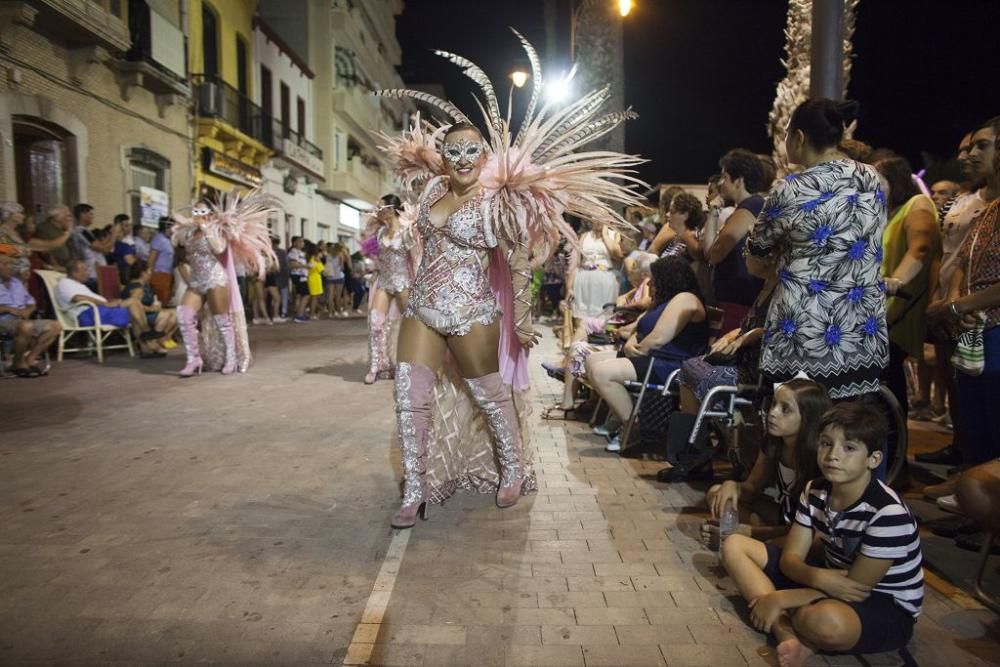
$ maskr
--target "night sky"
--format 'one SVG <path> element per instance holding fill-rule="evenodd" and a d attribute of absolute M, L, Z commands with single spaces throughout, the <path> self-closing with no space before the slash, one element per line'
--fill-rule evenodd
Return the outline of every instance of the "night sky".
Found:
<path fill-rule="evenodd" d="M 641 173 L 650 182 L 702 182 L 717 169 L 718 156 L 736 145 L 760 152 L 771 152 L 765 123 L 773 102 L 775 83 L 785 75 L 779 60 L 783 53 L 786 0 L 637 0 L 637 7 L 625 21 L 626 100 L 641 116 L 628 124 L 626 150 L 649 158 Z M 862 103 L 857 137 L 877 147 L 888 147 L 908 157 L 917 169 L 950 159 L 964 130 L 1000 112 L 996 36 L 1000 23 L 1000 3 L 989 0 L 861 0 L 854 40 L 855 58 L 848 95 Z M 457 68 L 429 52 L 434 48 L 453 51 L 481 65 L 493 79 L 502 100 L 506 100 L 506 78 L 515 63 L 528 64 L 508 26 L 517 27 L 541 52 L 548 76 L 569 66 L 569 0 L 559 0 L 557 46 L 554 66 L 546 63 L 542 0 L 471 2 L 467 0 L 407 0 L 396 30 L 403 49 L 402 75 L 407 83 L 443 82 L 450 98 L 474 119 L 479 116 L 469 96 L 475 87 Z"/>

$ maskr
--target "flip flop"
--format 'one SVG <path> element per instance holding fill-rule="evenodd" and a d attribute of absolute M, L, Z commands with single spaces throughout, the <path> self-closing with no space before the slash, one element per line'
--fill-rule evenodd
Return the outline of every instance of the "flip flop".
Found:
<path fill-rule="evenodd" d="M 575 420 L 575 408 L 566 409 L 559 406 L 551 406 L 544 409 L 540 417 L 545 420 L 564 421 L 571 421 Z M 558 411 L 559 416 L 553 415 Z"/>

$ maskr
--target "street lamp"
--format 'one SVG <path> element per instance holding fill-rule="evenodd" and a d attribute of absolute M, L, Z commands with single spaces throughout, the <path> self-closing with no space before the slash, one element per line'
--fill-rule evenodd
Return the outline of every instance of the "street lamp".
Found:
<path fill-rule="evenodd" d="M 618 0 L 618 4 L 619 12 L 622 17 L 627 17 L 633 7 L 633 0 Z"/>
<path fill-rule="evenodd" d="M 530 76 L 524 69 L 518 69 L 511 72 L 510 77 L 512 80 L 514 86 L 521 89 L 526 83 Z"/>
<path fill-rule="evenodd" d="M 584 7 L 590 0 L 579 0 L 579 4 L 576 5 L 570 17 L 570 56 L 571 60 L 575 61 L 576 41 L 576 33 L 579 20 Z M 620 16 L 624 18 L 629 15 L 635 4 L 634 0 L 616 0 Z"/>
<path fill-rule="evenodd" d="M 571 76 L 564 74 L 548 82 L 546 86 L 546 94 L 550 102 L 555 103 L 565 102 L 570 96 L 572 92 L 571 81 Z"/>

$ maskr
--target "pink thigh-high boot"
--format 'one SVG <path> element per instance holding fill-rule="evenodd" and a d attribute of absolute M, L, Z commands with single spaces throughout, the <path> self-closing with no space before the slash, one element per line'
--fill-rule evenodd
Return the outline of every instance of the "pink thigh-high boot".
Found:
<path fill-rule="evenodd" d="M 506 508 L 515 505 L 518 501 L 525 478 L 520 425 L 510 386 L 504 384 L 499 372 L 480 377 L 466 380 L 475 401 L 485 415 L 488 426 L 493 437 L 500 466 L 500 484 L 496 498 L 497 507 Z"/>
<path fill-rule="evenodd" d="M 197 323 L 197 312 L 188 306 L 180 305 L 177 310 L 178 314 L 178 327 L 181 332 L 187 358 L 186 365 L 179 373 L 179 377 L 186 378 L 201 373 L 203 362 L 200 355 Z"/>
<path fill-rule="evenodd" d="M 364 384 L 373 384 L 386 363 L 386 314 L 374 309 L 369 314 L 369 331 L 368 336 L 369 368 L 364 380 Z"/>
<path fill-rule="evenodd" d="M 415 524 L 417 515 L 422 510 L 422 518 L 427 519 L 428 494 L 424 478 L 426 471 L 426 445 L 431 423 L 431 404 L 435 373 L 429 368 L 421 364 L 403 362 L 398 364 L 395 377 L 396 408 L 403 469 L 403 489 L 402 506 L 392 519 L 390 524 L 395 528 L 410 528 Z"/>
<path fill-rule="evenodd" d="M 230 314 L 224 312 L 223 314 L 213 315 L 216 325 L 223 340 L 225 348 L 225 362 L 221 372 L 223 374 L 230 374 L 235 373 L 237 369 L 235 332 Z"/>

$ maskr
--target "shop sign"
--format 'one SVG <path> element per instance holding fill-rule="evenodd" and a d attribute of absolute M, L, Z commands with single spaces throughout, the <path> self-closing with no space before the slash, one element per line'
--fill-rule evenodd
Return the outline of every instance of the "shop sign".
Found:
<path fill-rule="evenodd" d="M 262 181 L 262 174 L 258 169 L 204 146 L 202 157 L 204 169 L 208 172 L 250 187 L 255 187 L 260 185 Z"/>

